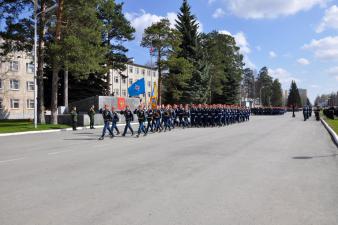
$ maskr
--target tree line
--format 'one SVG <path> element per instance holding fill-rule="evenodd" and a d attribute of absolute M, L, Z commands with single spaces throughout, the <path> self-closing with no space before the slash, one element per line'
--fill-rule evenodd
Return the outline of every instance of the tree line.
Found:
<path fill-rule="evenodd" d="M 125 71 L 128 60 L 126 54 L 128 50 L 125 46 L 125 42 L 133 40 L 135 31 L 123 13 L 123 3 L 118 3 L 114 0 L 37 0 L 37 27 L 38 32 L 37 59 L 38 107 L 38 121 L 44 124 L 44 116 L 45 106 L 49 107 L 52 113 L 51 122 L 57 124 L 57 106 L 63 104 L 67 105 L 68 94 L 71 101 L 95 95 L 111 95 L 109 89 L 110 77 L 106 74 L 111 69 Z M 266 67 L 262 68 L 257 77 L 251 69 L 245 67 L 240 49 L 237 45 L 234 37 L 214 31 L 207 33 L 200 33 L 196 16 L 192 14 L 190 5 L 187 0 L 183 0 L 175 24 L 170 24 L 169 19 L 163 19 L 145 29 L 140 46 L 154 50 L 156 54 L 156 67 L 159 73 L 158 94 L 160 103 L 210 103 L 239 104 L 240 97 L 257 98 L 262 97 L 262 105 L 282 106 L 282 89 L 279 81 L 271 78 Z M 1 46 L 1 56 L 20 51 L 32 52 L 34 29 L 34 1 L 28 0 L 3 0 L 0 4 L 0 22 L 6 24 L 0 32 L 0 38 L 4 41 Z M 56 9 L 52 11 L 47 10 L 57 3 Z"/>

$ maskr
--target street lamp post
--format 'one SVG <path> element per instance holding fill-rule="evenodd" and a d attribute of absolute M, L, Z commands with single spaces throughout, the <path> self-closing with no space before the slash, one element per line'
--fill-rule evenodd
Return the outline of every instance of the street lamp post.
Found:
<path fill-rule="evenodd" d="M 37 23 L 38 17 L 41 13 L 40 11 L 38 14 L 37 9 L 38 5 L 37 0 L 34 0 L 34 43 L 33 52 L 34 61 L 33 59 L 34 67 L 34 127 L 37 128 Z M 49 8 L 46 9 L 45 12 L 46 13 L 52 10 L 58 6 L 57 3 Z"/>
<path fill-rule="evenodd" d="M 262 89 L 266 87 L 264 86 L 263 85 L 260 89 L 260 100 L 261 108 L 263 106 L 262 101 Z"/>

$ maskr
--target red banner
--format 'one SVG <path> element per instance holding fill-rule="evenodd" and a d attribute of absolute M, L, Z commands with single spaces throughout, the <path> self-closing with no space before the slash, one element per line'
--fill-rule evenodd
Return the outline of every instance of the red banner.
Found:
<path fill-rule="evenodd" d="M 118 97 L 118 104 L 117 105 L 119 110 L 124 110 L 126 105 L 126 103 L 125 98 L 121 97 Z"/>

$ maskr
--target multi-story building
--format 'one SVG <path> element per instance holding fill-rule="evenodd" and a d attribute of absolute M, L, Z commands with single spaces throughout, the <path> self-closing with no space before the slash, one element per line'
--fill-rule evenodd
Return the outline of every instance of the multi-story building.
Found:
<path fill-rule="evenodd" d="M 148 103 L 150 99 L 154 85 L 154 84 L 158 85 L 158 74 L 157 69 L 146 66 L 139 65 L 134 63 L 130 63 L 126 65 L 126 71 L 110 70 L 110 82 L 111 80 L 110 88 L 110 92 L 114 94 L 114 96 L 119 97 L 129 97 L 128 92 L 128 88 L 135 82 L 140 79 L 144 78 L 145 82 L 145 94 L 138 96 L 142 101 L 142 103 Z"/>
<path fill-rule="evenodd" d="M 307 94 L 307 90 L 305 89 L 298 89 L 299 91 L 299 93 L 301 100 L 303 106 L 307 104 L 307 98 L 308 100 Z"/>
<path fill-rule="evenodd" d="M 28 55 L 24 53 L 13 53 L 9 59 L 7 56 L 6 60 L 0 60 L 0 119 L 26 119 L 34 117 L 34 66 L 32 63 L 32 58 Z"/>

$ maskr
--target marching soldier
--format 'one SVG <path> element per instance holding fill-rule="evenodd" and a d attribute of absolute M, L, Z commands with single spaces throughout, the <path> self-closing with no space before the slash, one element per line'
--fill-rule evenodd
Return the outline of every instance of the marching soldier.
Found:
<path fill-rule="evenodd" d="M 138 138 L 142 131 L 143 132 L 145 137 L 147 134 L 146 129 L 145 131 L 144 123 L 146 119 L 146 116 L 144 108 L 141 104 L 138 108 L 139 109 L 135 109 L 134 114 L 136 114 L 138 118 L 139 123 L 139 127 L 138 130 L 137 135 L 136 137 Z"/>
<path fill-rule="evenodd" d="M 115 110 L 113 106 L 112 109 L 112 113 L 111 111 L 112 117 L 112 122 L 111 129 L 113 133 L 115 128 L 116 131 L 118 136 L 120 133 L 120 132 L 117 126 L 118 121 L 119 123 L 119 118 L 118 114 Z"/>
<path fill-rule="evenodd" d="M 114 135 L 111 129 L 110 128 L 110 124 L 109 124 L 112 119 L 112 115 L 110 111 L 109 110 L 107 105 L 105 105 L 104 108 L 104 110 L 101 109 L 100 111 L 102 114 L 103 119 L 104 123 L 104 125 L 101 137 L 100 136 L 99 140 L 103 140 L 105 136 L 106 132 L 106 130 L 108 130 L 110 134 L 110 137 L 113 138 L 114 136 Z"/>
<path fill-rule="evenodd" d="M 131 126 L 131 122 L 134 121 L 134 117 L 132 112 L 130 110 L 128 104 L 123 112 L 122 110 L 120 113 L 120 114 L 124 115 L 126 124 L 125 127 L 124 131 L 122 135 L 124 137 L 126 135 L 128 128 L 131 132 L 131 136 L 135 135 L 134 134 L 134 132 Z"/>

